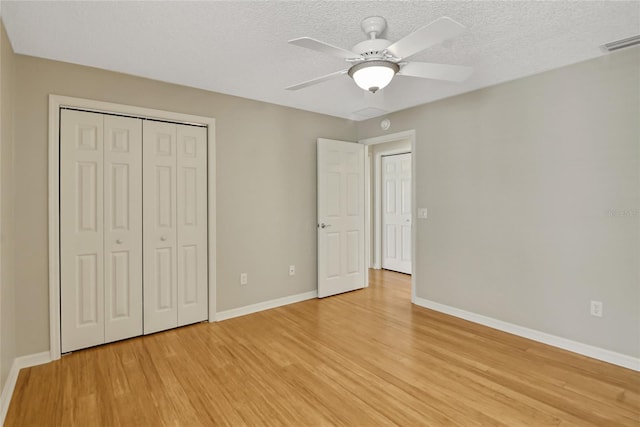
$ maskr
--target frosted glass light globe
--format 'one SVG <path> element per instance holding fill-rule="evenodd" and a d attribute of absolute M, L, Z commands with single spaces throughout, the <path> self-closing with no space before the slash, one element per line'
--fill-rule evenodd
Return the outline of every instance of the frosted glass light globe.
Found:
<path fill-rule="evenodd" d="M 370 91 L 374 93 L 379 90 L 387 86 L 391 81 L 399 68 L 397 64 L 389 61 L 379 60 L 373 61 L 366 61 L 356 64 L 349 70 L 349 74 L 360 88 Z"/>

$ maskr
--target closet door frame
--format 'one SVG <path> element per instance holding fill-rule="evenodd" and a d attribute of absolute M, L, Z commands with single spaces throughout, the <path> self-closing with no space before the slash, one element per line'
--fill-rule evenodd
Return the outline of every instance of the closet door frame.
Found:
<path fill-rule="evenodd" d="M 136 118 L 168 121 L 180 124 L 195 125 L 207 127 L 207 181 L 208 211 L 207 215 L 208 231 L 208 322 L 214 322 L 216 315 L 216 223 L 215 140 L 215 118 L 185 114 L 79 98 L 49 94 L 48 167 L 49 187 L 48 191 L 49 265 L 50 358 L 55 361 L 61 357 L 60 336 L 61 313 L 60 308 L 60 191 L 60 149 L 59 145 L 60 131 L 60 108 L 78 109 L 92 112 L 130 116 Z"/>

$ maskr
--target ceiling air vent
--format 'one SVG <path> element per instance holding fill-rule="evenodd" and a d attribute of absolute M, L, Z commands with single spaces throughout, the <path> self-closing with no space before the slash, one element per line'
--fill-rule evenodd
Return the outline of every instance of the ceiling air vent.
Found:
<path fill-rule="evenodd" d="M 352 116 L 357 120 L 362 120 L 376 117 L 381 115 L 388 114 L 388 111 L 379 108 L 373 107 L 367 107 L 362 109 L 352 112 Z"/>
<path fill-rule="evenodd" d="M 640 44 L 640 35 L 635 35 L 635 36 L 607 43 L 601 46 L 601 49 L 606 52 L 612 52 L 621 49 L 633 46 Z"/>

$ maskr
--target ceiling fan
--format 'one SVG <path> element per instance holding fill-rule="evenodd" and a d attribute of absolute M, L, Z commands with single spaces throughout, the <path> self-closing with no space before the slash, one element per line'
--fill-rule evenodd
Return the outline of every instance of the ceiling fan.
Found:
<path fill-rule="evenodd" d="M 290 44 L 318 51 L 342 58 L 352 65 L 348 68 L 288 87 L 287 90 L 297 90 L 348 74 L 360 88 L 374 93 L 388 85 L 395 75 L 459 82 L 468 78 L 473 71 L 472 67 L 420 62 L 406 61 L 408 57 L 443 41 L 462 34 L 466 27 L 447 17 L 442 17 L 393 43 L 383 38 L 378 38 L 386 28 L 386 20 L 379 16 L 372 16 L 364 19 L 361 24 L 362 29 L 370 38 L 357 44 L 349 51 L 309 37 L 303 37 L 290 40 Z"/>

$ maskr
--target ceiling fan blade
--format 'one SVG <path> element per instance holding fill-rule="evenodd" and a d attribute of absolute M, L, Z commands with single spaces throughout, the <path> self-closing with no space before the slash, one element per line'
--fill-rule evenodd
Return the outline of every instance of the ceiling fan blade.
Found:
<path fill-rule="evenodd" d="M 401 58 L 406 58 L 450 38 L 460 35 L 466 30 L 466 27 L 447 17 L 442 17 L 420 28 L 414 32 L 399 40 L 387 48 L 387 51 L 396 57 Z"/>
<path fill-rule="evenodd" d="M 459 82 L 466 80 L 473 72 L 473 67 L 419 62 L 410 62 L 400 68 L 398 75 L 450 81 Z"/>
<path fill-rule="evenodd" d="M 288 43 L 298 46 L 318 51 L 334 56 L 345 59 L 361 58 L 361 55 L 329 44 L 318 40 L 307 37 L 302 37 L 295 39 L 289 40 Z"/>
<path fill-rule="evenodd" d="M 348 70 L 349 69 L 345 69 L 332 73 L 313 79 L 294 85 L 287 87 L 286 90 L 297 90 L 313 85 L 326 81 L 333 79 L 342 75 L 347 74 Z"/>

